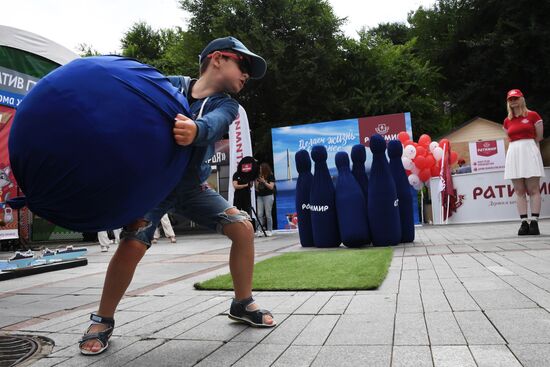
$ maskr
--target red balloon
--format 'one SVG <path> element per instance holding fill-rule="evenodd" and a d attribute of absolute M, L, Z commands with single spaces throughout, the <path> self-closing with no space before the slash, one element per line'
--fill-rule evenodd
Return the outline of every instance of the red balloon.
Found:
<path fill-rule="evenodd" d="M 436 177 L 440 175 L 440 173 L 441 167 L 438 165 L 436 164 L 432 166 L 430 170 L 431 174 L 432 177 Z"/>
<path fill-rule="evenodd" d="M 407 176 L 409 176 L 412 172 L 408 170 L 405 170 Z"/>
<path fill-rule="evenodd" d="M 419 144 L 416 149 L 416 155 L 419 156 L 426 156 L 427 151 L 425 147 Z"/>
<path fill-rule="evenodd" d="M 420 155 L 420 156 L 417 155 L 413 161 L 416 166 L 419 170 L 422 170 L 426 168 L 426 164 L 427 162 L 425 157 Z"/>
<path fill-rule="evenodd" d="M 424 169 L 420 171 L 418 175 L 419 179 L 423 182 L 425 182 L 429 180 L 431 176 L 431 173 L 429 169 Z"/>
<path fill-rule="evenodd" d="M 405 146 L 411 145 L 414 143 L 410 140 L 408 140 L 403 143 L 401 143 Z"/>
<path fill-rule="evenodd" d="M 431 138 L 429 135 L 425 134 L 422 134 L 418 140 L 418 143 L 423 146 L 426 147 L 431 143 Z"/>
<path fill-rule="evenodd" d="M 410 138 L 409 134 L 405 131 L 400 131 L 397 136 L 399 140 L 403 143 L 410 139 Z"/>
<path fill-rule="evenodd" d="M 434 166 L 436 162 L 435 159 L 432 154 L 427 154 L 426 158 L 427 164 L 427 168 L 431 168 L 430 169 Z"/>
<path fill-rule="evenodd" d="M 451 164 L 455 164 L 458 160 L 458 153 L 454 152 L 456 151 L 451 151 L 450 159 L 451 163 Z"/>

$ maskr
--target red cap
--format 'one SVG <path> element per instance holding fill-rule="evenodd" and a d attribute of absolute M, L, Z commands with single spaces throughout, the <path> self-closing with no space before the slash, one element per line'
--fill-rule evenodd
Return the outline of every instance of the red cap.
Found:
<path fill-rule="evenodd" d="M 513 97 L 523 97 L 523 96 L 522 92 L 518 89 L 511 89 L 507 94 L 507 100 Z"/>

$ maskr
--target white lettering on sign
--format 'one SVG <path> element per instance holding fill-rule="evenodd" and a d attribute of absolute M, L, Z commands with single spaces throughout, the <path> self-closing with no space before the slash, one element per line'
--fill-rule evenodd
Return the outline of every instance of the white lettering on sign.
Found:
<path fill-rule="evenodd" d="M 323 212 L 328 210 L 330 206 L 326 205 L 317 205 L 305 204 L 306 203 L 302 204 L 302 210 L 307 210 L 319 212 Z"/>
<path fill-rule="evenodd" d="M 300 139 L 299 142 L 299 148 L 300 150 L 305 149 L 303 150 L 308 150 L 315 145 L 322 144 L 326 143 L 325 142 L 325 138 L 311 138 L 306 140 Z"/>
<path fill-rule="evenodd" d="M 237 155 L 236 156 L 236 160 L 239 161 L 244 157 L 243 148 L 243 144 L 241 134 L 242 136 L 241 127 L 241 123 L 240 116 L 237 116 L 237 119 L 234 121 L 235 125 L 236 146 L 236 151 Z"/>
<path fill-rule="evenodd" d="M 19 89 L 23 89 L 24 83 L 24 79 L 21 77 L 4 72 L 0 73 L 0 84 L 10 87 Z"/>
<path fill-rule="evenodd" d="M 0 95 L 0 104 L 2 104 L 11 105 L 11 106 L 15 105 L 15 98 L 13 97 L 6 96 Z M 19 99 L 18 102 L 19 104 Z"/>

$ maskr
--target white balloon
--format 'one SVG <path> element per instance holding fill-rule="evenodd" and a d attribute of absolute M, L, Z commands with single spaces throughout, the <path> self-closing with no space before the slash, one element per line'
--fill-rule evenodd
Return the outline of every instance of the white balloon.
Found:
<path fill-rule="evenodd" d="M 420 191 L 423 187 L 424 185 L 421 181 L 418 185 L 414 186 L 413 186 L 415 190 Z"/>
<path fill-rule="evenodd" d="M 429 148 L 430 152 L 432 152 L 433 154 L 434 149 L 440 146 L 439 145 L 437 142 L 432 142 L 429 144 Z"/>
<path fill-rule="evenodd" d="M 439 146 L 435 148 L 433 152 L 433 155 L 436 161 L 440 161 L 442 159 L 443 155 L 443 149 Z"/>
<path fill-rule="evenodd" d="M 411 169 L 415 166 L 412 160 L 406 157 L 402 157 L 402 161 L 403 165 L 406 170 L 413 170 Z"/>
<path fill-rule="evenodd" d="M 418 174 L 420 171 L 420 170 L 415 164 L 414 166 L 411 170 L 411 171 L 413 174 L 418 175 Z M 412 163 L 414 164 L 414 162 Z"/>
<path fill-rule="evenodd" d="M 419 178 L 416 174 L 410 174 L 408 177 L 409 184 L 414 187 L 418 186 L 421 182 Z"/>
<path fill-rule="evenodd" d="M 403 156 L 412 160 L 413 159 L 415 158 L 416 154 L 416 149 L 413 145 L 409 145 L 405 147 L 403 152 Z"/>

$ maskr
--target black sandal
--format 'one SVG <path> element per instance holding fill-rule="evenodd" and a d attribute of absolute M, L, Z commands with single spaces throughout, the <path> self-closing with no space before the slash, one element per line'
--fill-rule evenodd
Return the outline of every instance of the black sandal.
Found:
<path fill-rule="evenodd" d="M 274 316 L 269 311 L 261 309 L 253 310 L 248 310 L 246 307 L 255 302 L 253 298 L 249 296 L 249 298 L 239 301 L 233 299 L 228 317 L 233 320 L 245 323 L 251 326 L 268 328 L 276 326 L 276 322 L 273 320 L 272 324 L 266 324 L 263 319 L 263 316 L 268 315 L 272 317 Z"/>
<path fill-rule="evenodd" d="M 90 325 L 86 331 L 84 335 L 79 342 L 79 348 L 81 353 L 85 355 L 97 355 L 103 352 L 108 348 L 109 344 L 109 340 L 112 335 L 114 328 L 115 323 L 114 319 L 110 318 L 102 317 L 98 315 L 92 313 L 89 319 L 97 323 L 103 324 L 108 326 L 108 328 L 102 331 L 94 333 L 89 333 L 89 331 L 94 324 Z M 103 348 L 95 352 L 83 349 L 82 347 L 85 342 L 91 340 L 96 340 L 100 342 Z"/>

